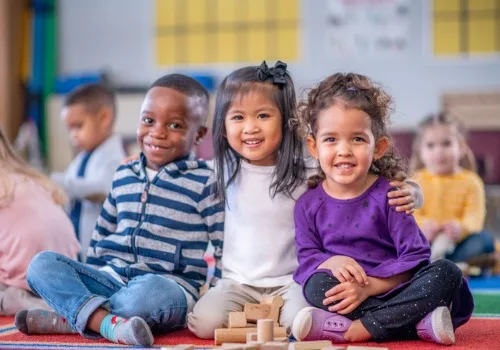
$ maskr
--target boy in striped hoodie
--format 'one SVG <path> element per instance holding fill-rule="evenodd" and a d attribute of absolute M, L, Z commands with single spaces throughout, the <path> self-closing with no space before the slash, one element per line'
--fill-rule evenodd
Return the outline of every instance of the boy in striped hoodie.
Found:
<path fill-rule="evenodd" d="M 16 316 L 16 326 L 22 332 L 28 334 L 77 332 L 86 337 L 103 337 L 113 342 L 151 347 L 154 340 L 152 332 L 163 332 L 185 327 L 187 313 L 191 311 L 207 276 L 207 265 L 202 258 L 210 240 L 215 248 L 216 268 L 213 285 L 220 276 L 220 261 L 222 250 L 224 206 L 212 197 L 213 172 L 204 161 L 194 160 L 191 153 L 193 146 L 199 143 L 206 132 L 205 122 L 208 111 L 208 92 L 195 80 L 181 74 L 171 74 L 158 79 L 149 89 L 142 105 L 137 140 L 141 150 L 140 159 L 119 167 L 114 177 L 112 189 L 106 200 L 92 236 L 86 265 L 52 252 L 42 252 L 33 259 L 28 269 L 27 280 L 30 287 L 56 311 L 22 310 Z"/>

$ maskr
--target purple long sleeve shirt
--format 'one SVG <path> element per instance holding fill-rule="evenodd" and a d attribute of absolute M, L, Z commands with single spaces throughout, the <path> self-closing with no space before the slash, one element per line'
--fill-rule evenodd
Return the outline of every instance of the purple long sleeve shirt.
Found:
<path fill-rule="evenodd" d="M 397 211 L 388 204 L 387 193 L 391 188 L 390 184 L 385 178 L 379 177 L 368 190 L 356 198 L 345 200 L 339 200 L 331 197 L 326 193 L 321 185 L 305 193 L 298 201 L 295 208 L 296 239 L 299 267 L 293 276 L 298 283 L 303 283 L 312 272 L 324 261 L 335 255 L 349 256 L 357 261 L 369 276 L 381 278 L 387 278 L 429 263 L 430 251 L 428 241 L 419 229 L 413 217 Z"/>
<path fill-rule="evenodd" d="M 430 250 L 429 243 L 418 227 L 413 216 L 398 212 L 388 204 L 387 193 L 393 188 L 385 178 L 379 177 L 370 188 L 361 195 L 353 199 L 341 200 L 333 198 L 325 192 L 322 185 L 310 190 L 300 197 L 296 204 L 294 214 L 296 229 L 296 241 L 299 266 L 293 275 L 296 283 L 303 284 L 321 263 L 335 255 L 349 256 L 360 264 L 368 276 L 386 278 L 429 264 Z M 473 306 L 473 299 L 465 279 L 460 290 L 453 300 L 452 316 L 455 327 L 464 323 L 471 317 Z M 389 294 L 412 281 L 408 281 L 383 295 Z"/>

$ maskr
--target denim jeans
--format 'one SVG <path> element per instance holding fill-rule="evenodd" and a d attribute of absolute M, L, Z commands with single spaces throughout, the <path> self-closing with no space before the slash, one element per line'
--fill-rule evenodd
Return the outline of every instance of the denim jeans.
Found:
<path fill-rule="evenodd" d="M 446 255 L 446 259 L 448 259 L 454 262 L 466 262 L 470 259 L 476 257 L 480 255 L 494 252 L 495 248 L 494 243 L 494 239 L 492 235 L 486 232 L 482 231 L 482 232 L 471 234 L 458 244 L 452 254 Z"/>
<path fill-rule="evenodd" d="M 88 319 L 97 308 L 101 307 L 118 316 L 128 318 L 134 316 L 138 316 L 144 319 L 154 332 L 164 332 L 181 328 L 186 325 L 187 302 L 183 290 L 175 281 L 159 275 L 149 274 L 136 277 L 125 284 L 120 283 L 107 273 L 95 269 L 89 266 L 56 253 L 46 251 L 40 253 L 34 257 L 29 266 L 27 273 L 27 281 L 30 288 L 47 302 L 52 309 L 65 318 L 73 328 L 85 337 L 96 338 L 101 335 L 86 329 Z"/>

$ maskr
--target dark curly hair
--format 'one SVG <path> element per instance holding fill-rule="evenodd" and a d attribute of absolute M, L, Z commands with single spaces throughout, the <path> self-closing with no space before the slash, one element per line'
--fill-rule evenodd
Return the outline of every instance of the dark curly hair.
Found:
<path fill-rule="evenodd" d="M 392 107 L 392 98 L 381 87 L 366 76 L 354 73 L 336 73 L 323 80 L 317 87 L 310 90 L 306 100 L 300 103 L 299 110 L 302 127 L 314 138 L 317 132 L 317 118 L 320 112 L 336 104 L 341 104 L 347 107 L 362 110 L 370 116 L 372 124 L 372 131 L 376 140 L 382 137 L 387 137 L 391 145 L 390 149 L 380 158 L 371 162 L 370 173 L 384 177 L 390 180 L 404 180 L 406 176 L 406 164 L 394 153 L 393 142 L 388 132 L 389 118 Z M 309 178 L 308 187 L 314 188 L 325 179 L 325 175 L 320 166 L 317 174 Z"/>

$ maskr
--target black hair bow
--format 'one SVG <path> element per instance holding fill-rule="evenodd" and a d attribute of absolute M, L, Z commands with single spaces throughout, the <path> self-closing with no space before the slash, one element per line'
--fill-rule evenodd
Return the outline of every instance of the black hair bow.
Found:
<path fill-rule="evenodd" d="M 260 80 L 265 81 L 272 76 L 274 84 L 286 84 L 286 77 L 285 77 L 287 65 L 286 63 L 279 61 L 275 63 L 274 67 L 270 68 L 268 67 L 266 62 L 264 60 L 260 66 L 259 65 L 258 71 L 258 75 Z"/>

